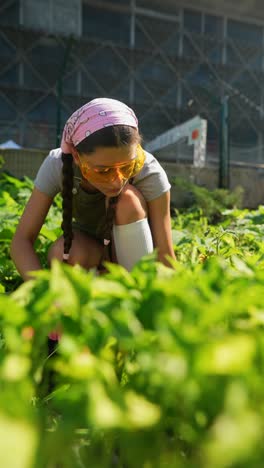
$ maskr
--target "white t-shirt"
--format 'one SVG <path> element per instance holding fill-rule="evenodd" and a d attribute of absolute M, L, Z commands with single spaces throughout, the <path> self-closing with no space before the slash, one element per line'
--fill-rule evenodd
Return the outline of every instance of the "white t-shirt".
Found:
<path fill-rule="evenodd" d="M 159 197 L 164 193 L 170 190 L 171 186 L 168 180 L 166 173 L 154 156 L 146 151 L 146 159 L 143 167 L 139 173 L 133 178 L 133 184 L 143 195 L 147 202 Z M 61 157 L 62 153 L 61 149 L 57 148 L 50 151 L 49 155 L 45 159 L 40 167 L 34 182 L 36 187 L 42 192 L 53 198 L 58 193 L 62 191 L 62 161 Z"/>

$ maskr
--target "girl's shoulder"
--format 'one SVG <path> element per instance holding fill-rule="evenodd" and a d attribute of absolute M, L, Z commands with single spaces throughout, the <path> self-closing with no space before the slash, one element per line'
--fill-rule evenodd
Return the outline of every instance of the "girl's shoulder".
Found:
<path fill-rule="evenodd" d="M 154 155 L 145 150 L 146 159 L 143 167 L 138 176 L 136 176 L 138 179 L 145 178 L 145 177 L 154 173 L 163 173 L 163 169 L 161 165 Z"/>
<path fill-rule="evenodd" d="M 53 149 L 48 153 L 47 158 L 48 158 L 56 163 L 61 163 L 62 165 L 62 152 L 61 148 L 57 148 Z"/>
<path fill-rule="evenodd" d="M 45 193 L 50 196 L 54 197 L 61 190 L 62 186 L 62 160 L 61 158 L 62 152 L 60 148 L 56 148 L 51 150 L 44 160 L 39 169 L 34 182 L 35 186 L 41 191 Z"/>
<path fill-rule="evenodd" d="M 133 183 L 142 193 L 146 201 L 150 201 L 160 196 L 164 193 L 170 190 L 171 186 L 165 171 L 157 159 L 149 152 L 145 151 L 146 159 L 143 167 L 139 173 L 133 178 Z"/>

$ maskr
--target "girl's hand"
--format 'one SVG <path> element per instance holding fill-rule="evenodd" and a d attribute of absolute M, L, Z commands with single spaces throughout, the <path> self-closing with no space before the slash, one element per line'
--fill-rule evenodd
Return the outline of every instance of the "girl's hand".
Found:
<path fill-rule="evenodd" d="M 166 266 L 172 268 L 171 263 L 166 259 L 167 255 L 176 261 L 173 244 L 172 237 L 171 223 L 170 210 L 170 190 L 159 197 L 149 202 L 148 203 L 148 216 L 153 239 L 154 246 L 157 250 L 158 256 L 158 260 Z"/>

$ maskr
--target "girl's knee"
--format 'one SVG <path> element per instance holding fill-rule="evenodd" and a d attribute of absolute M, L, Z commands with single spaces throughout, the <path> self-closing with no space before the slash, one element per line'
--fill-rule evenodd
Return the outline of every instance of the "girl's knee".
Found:
<path fill-rule="evenodd" d="M 103 251 L 103 247 L 101 243 L 95 239 L 91 237 L 84 234 L 78 232 L 74 234 L 74 240 L 70 251 L 70 255 L 69 260 L 72 265 L 78 264 L 84 268 L 87 269 L 93 268 L 98 266 L 100 262 L 102 255 Z"/>
<path fill-rule="evenodd" d="M 73 265 L 77 264 L 81 266 L 86 269 L 89 269 L 98 266 L 102 255 L 103 247 L 97 240 L 90 237 L 84 234 L 79 232 L 75 232 L 74 237 L 71 248 L 69 254 L 68 264 Z M 50 266 L 52 260 L 55 259 L 62 261 L 63 257 L 64 243 L 63 237 L 61 237 L 50 247 L 47 258 Z"/>
<path fill-rule="evenodd" d="M 133 186 L 128 184 L 123 190 L 119 196 L 116 209 L 115 216 L 115 224 L 120 225 L 133 223 L 134 222 L 147 217 L 147 204 L 143 196 L 140 191 Z"/>

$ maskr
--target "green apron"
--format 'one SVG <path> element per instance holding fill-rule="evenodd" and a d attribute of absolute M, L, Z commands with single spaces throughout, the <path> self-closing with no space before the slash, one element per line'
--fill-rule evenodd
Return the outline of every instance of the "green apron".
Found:
<path fill-rule="evenodd" d="M 102 227 L 105 223 L 106 215 L 105 200 L 105 196 L 102 192 L 90 193 L 85 191 L 81 186 L 81 174 L 78 166 L 74 165 L 74 175 L 73 198 L 73 224 L 72 222 L 73 229 L 81 231 L 103 242 L 103 234 L 100 232 Z"/>

